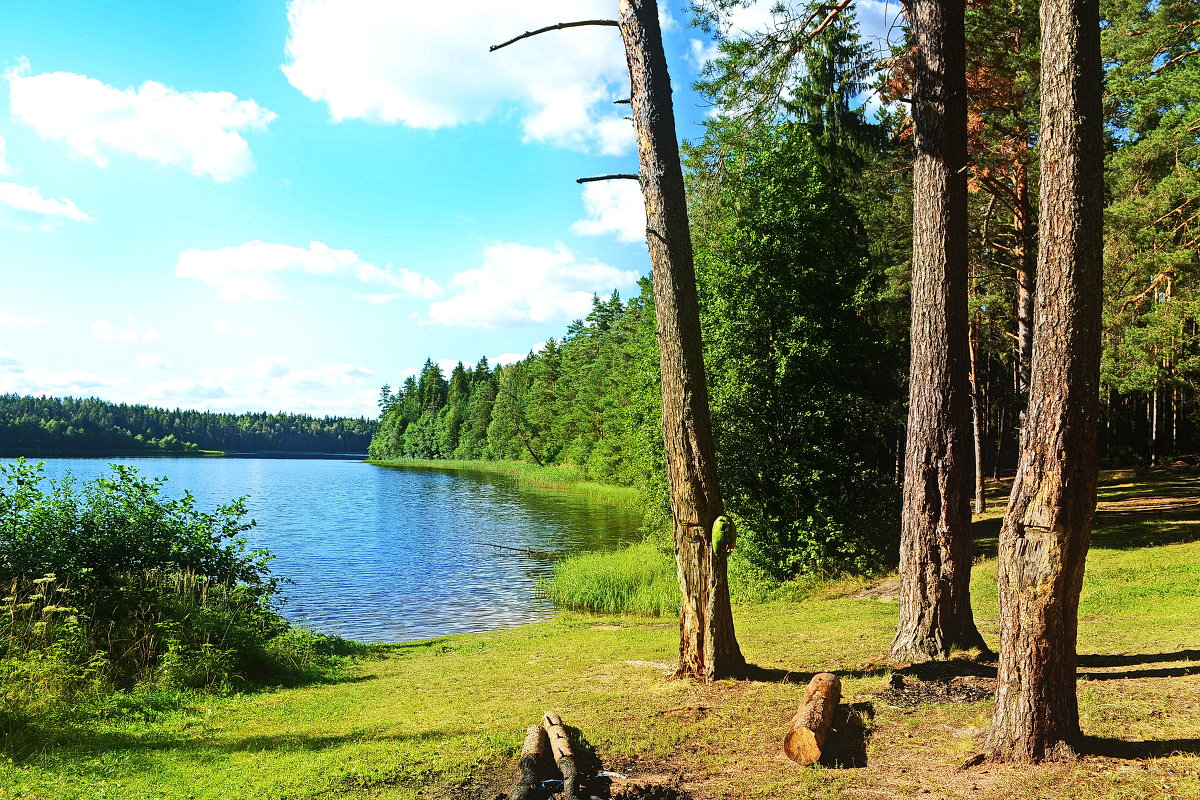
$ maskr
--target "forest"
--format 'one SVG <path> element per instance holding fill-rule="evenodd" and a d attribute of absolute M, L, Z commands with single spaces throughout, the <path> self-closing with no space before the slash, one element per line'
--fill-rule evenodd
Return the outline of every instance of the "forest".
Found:
<path fill-rule="evenodd" d="M 809 42 L 801 15 L 781 18 L 770 36 L 726 39 L 702 86 L 718 111 L 702 140 L 685 145 L 684 156 L 706 365 L 721 486 L 756 563 L 780 578 L 800 572 L 871 571 L 895 560 L 905 433 L 913 245 L 913 121 L 904 103 L 912 92 L 912 52 L 901 47 L 881 60 L 861 39 L 849 8 Z M 1145 467 L 1192 459 L 1200 434 L 1200 337 L 1195 279 L 1200 269 L 1200 97 L 1194 5 L 1186 0 L 1156 3 L 1115 0 L 1103 4 L 1105 226 L 1099 457 L 1106 466 Z M 665 518 L 667 493 L 660 427 L 661 398 L 652 288 L 648 278 L 635 298 L 596 297 L 590 314 L 515 365 L 458 365 L 448 377 L 430 360 L 418 375 L 380 393 L 381 425 L 369 448 L 372 458 L 520 459 L 537 464 L 574 464 L 595 480 L 638 486 Z M 1013 473 L 1029 390 L 1039 219 L 1039 34 L 1036 7 L 1011 15 L 1007 3 L 971 2 L 966 13 L 968 353 L 977 504 L 986 479 Z M 867 90 L 892 100 L 870 117 L 859 103 Z M 718 27 L 722 2 L 700 18 Z"/>
<path fill-rule="evenodd" d="M 0 395 L 0 455 L 38 457 L 80 455 L 120 455 L 197 452 L 201 450 L 236 452 L 364 453 L 376 423 L 365 419 L 317 417 L 283 413 L 218 413 L 175 409 L 171 411 L 140 405 L 116 404 L 93 398 L 84 399 Z"/>

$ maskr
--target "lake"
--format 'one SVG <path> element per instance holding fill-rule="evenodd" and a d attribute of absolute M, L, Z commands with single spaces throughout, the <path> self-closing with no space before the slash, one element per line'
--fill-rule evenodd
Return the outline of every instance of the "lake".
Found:
<path fill-rule="evenodd" d="M 547 618 L 554 608 L 535 593 L 535 581 L 551 573 L 552 557 L 586 550 L 613 549 L 635 540 L 640 519 L 629 511 L 596 503 L 580 496 L 532 490 L 507 477 L 488 473 L 381 467 L 350 460 L 263 458 L 46 458 L 45 474 L 56 479 L 68 472 L 83 481 L 107 472 L 109 463 L 133 464 L 144 477 L 167 476 L 166 492 L 175 497 L 190 489 L 202 511 L 244 495 L 257 526 L 246 536 L 251 547 L 265 547 L 274 553 L 273 572 L 294 582 L 285 587 L 284 615 L 320 631 L 364 641 L 402 642 L 454 633 L 496 629 Z M 500 550 L 489 544 L 529 551 Z"/>

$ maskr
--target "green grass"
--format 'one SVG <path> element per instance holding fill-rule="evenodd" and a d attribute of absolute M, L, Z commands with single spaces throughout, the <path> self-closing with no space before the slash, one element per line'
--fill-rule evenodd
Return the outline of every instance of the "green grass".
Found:
<path fill-rule="evenodd" d="M 367 461 L 378 466 L 415 469 L 427 469 L 441 471 L 500 475 L 513 479 L 519 484 L 533 488 L 573 494 L 587 497 L 601 503 L 638 510 L 641 500 L 639 492 L 635 488 L 603 484 L 589 478 L 582 468 L 572 465 L 540 466 L 520 461 L 438 460 L 402 459 L 385 461 Z"/>
<path fill-rule="evenodd" d="M 898 709 L 879 696 L 889 675 L 884 660 L 895 626 L 896 603 L 854 599 L 855 581 L 827 585 L 807 598 L 735 605 L 736 632 L 746 657 L 759 668 L 751 678 L 706 686 L 664 677 L 678 655 L 675 619 L 565 613 L 552 621 L 493 633 L 448 637 L 377 650 L 333 683 L 221 698 L 188 696 L 176 711 L 136 707 L 55 730 L 33 730 L 34 743 L 0 764 L 0 798 L 172 800 L 431 798 L 493 797 L 510 789 L 524 728 L 550 708 L 560 712 L 576 738 L 577 752 L 594 752 L 604 767 L 631 775 L 678 777 L 695 798 L 973 798 L 977 800 L 1143 800 L 1200 798 L 1200 594 L 1200 507 L 1167 509 L 1157 498 L 1200 498 L 1200 479 L 1179 475 L 1158 477 L 1155 487 L 1129 482 L 1104 487 L 1105 504 L 1149 497 L 1150 512 L 1105 505 L 1099 515 L 1081 603 L 1081 717 L 1095 753 L 1073 763 L 1028 767 L 993 766 L 959 772 L 956 767 L 978 748 L 992 709 L 989 703 L 937 704 Z M 799 768 L 779 756 L 780 740 L 810 674 L 826 669 L 842 675 L 845 698 L 862 719 L 864 763 L 854 768 Z M 985 558 L 973 570 L 973 596 L 981 631 L 996 646 L 995 559 Z"/>
<path fill-rule="evenodd" d="M 674 558 L 652 542 L 644 541 L 618 551 L 582 553 L 559 561 L 555 566 L 553 578 L 539 583 L 541 591 L 560 607 L 574 610 L 603 613 L 628 613 L 652 616 L 673 615 L 679 612 L 680 600 Z"/>

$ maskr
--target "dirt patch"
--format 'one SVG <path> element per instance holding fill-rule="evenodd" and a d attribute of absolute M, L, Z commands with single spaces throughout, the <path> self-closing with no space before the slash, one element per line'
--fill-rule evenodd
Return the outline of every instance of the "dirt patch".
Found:
<path fill-rule="evenodd" d="M 882 602 L 897 602 L 901 587 L 901 577 L 893 577 L 873 584 L 862 589 L 853 595 L 855 599 L 875 600 Z"/>
<path fill-rule="evenodd" d="M 993 699 L 996 691 L 996 678 L 973 676 L 958 676 L 948 679 L 918 680 L 907 679 L 899 673 L 895 673 L 888 688 L 876 695 L 891 706 L 901 707 L 914 707 L 929 703 L 937 704 L 954 703 L 974 703 L 987 701 Z"/>
<path fill-rule="evenodd" d="M 599 798 L 603 800 L 692 800 L 691 794 L 685 790 L 679 777 L 666 775 L 648 775 L 636 778 L 603 773 L 581 780 L 577 798 Z M 566 800 L 567 796 L 563 794 L 561 781 L 547 780 L 541 790 L 528 795 L 530 800 Z M 497 792 L 493 786 L 485 788 L 477 785 L 468 796 L 482 800 L 507 800 L 509 786 L 503 791 Z"/>

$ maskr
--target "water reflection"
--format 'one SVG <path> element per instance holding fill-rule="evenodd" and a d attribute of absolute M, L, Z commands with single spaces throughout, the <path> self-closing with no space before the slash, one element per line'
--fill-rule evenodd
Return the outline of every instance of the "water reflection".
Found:
<path fill-rule="evenodd" d="M 135 465 L 144 476 L 167 476 L 170 494 L 191 490 L 202 509 L 248 494 L 250 514 L 259 524 L 248 537 L 251 546 L 266 546 L 275 556 L 273 571 L 295 582 L 286 588 L 285 615 L 319 630 L 362 640 L 400 642 L 452 633 L 495 629 L 547 617 L 552 608 L 534 595 L 535 580 L 549 574 L 553 556 L 590 549 L 610 549 L 635 540 L 639 520 L 632 514 L 576 496 L 531 491 L 502 476 L 420 469 L 393 469 L 342 460 L 147 458 L 139 459 L 48 459 L 45 472 L 56 479 L 70 470 L 80 480 L 106 473 L 108 462 Z M 528 551 L 499 550 L 486 543 Z"/>

